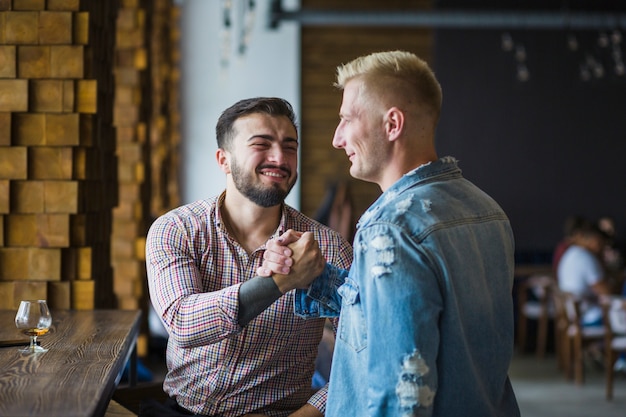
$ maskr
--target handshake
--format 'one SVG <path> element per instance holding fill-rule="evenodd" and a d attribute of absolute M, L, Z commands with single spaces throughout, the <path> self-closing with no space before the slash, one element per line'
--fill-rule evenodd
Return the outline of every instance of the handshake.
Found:
<path fill-rule="evenodd" d="M 290 229 L 278 238 L 269 240 L 266 245 L 263 264 L 257 270 L 258 276 L 267 277 L 272 276 L 279 290 L 284 294 L 293 289 L 303 289 L 308 287 L 313 280 L 323 272 L 326 262 L 322 254 L 318 242 L 314 239 L 313 232 L 297 232 Z"/>

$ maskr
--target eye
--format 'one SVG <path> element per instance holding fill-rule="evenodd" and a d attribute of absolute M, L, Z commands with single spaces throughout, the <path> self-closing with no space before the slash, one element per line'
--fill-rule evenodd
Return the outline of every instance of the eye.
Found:
<path fill-rule="evenodd" d="M 268 148 L 272 145 L 271 144 L 269 141 L 265 141 L 261 140 L 260 141 L 256 141 L 251 143 L 251 146 L 255 148 L 264 149 Z"/>
<path fill-rule="evenodd" d="M 283 146 L 283 150 L 286 152 L 297 152 L 298 148 L 298 144 L 296 143 L 288 143 Z"/>
<path fill-rule="evenodd" d="M 289 147 L 283 149 L 285 153 L 296 154 L 297 152 L 297 148 Z"/>

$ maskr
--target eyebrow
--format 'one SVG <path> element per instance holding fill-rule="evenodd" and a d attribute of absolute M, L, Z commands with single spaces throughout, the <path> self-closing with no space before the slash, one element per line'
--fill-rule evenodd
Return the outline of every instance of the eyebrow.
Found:
<path fill-rule="evenodd" d="M 261 134 L 256 134 L 251 136 L 248 140 L 248 142 L 256 138 L 259 138 L 271 141 L 275 141 L 276 139 L 275 137 L 271 135 Z M 294 142 L 297 144 L 299 143 L 297 138 L 290 137 L 286 137 L 283 142 Z"/>

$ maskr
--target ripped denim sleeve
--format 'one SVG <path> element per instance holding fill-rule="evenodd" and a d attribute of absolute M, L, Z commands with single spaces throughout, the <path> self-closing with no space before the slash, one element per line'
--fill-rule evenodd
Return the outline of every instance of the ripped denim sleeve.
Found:
<path fill-rule="evenodd" d="M 436 392 L 424 383 L 424 378 L 429 372 L 429 367 L 419 352 L 415 351 L 406 355 L 402 362 L 399 373 L 398 380 L 396 387 L 396 393 L 398 400 L 400 409 L 403 417 L 415 416 L 415 411 L 419 408 L 427 408 L 432 405 Z"/>
<path fill-rule="evenodd" d="M 338 317 L 341 309 L 341 298 L 336 289 L 343 284 L 348 271 L 342 269 L 329 264 L 327 264 L 323 273 L 317 278 L 313 282 L 307 290 L 301 289 L 296 290 L 294 301 L 294 310 L 296 315 L 306 318 L 323 317 L 333 318 Z"/>

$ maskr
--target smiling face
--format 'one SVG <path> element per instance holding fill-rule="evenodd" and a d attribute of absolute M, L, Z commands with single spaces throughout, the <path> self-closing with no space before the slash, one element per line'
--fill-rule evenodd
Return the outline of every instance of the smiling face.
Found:
<path fill-rule="evenodd" d="M 264 113 L 254 113 L 238 118 L 233 125 L 234 135 L 230 149 L 218 151 L 218 161 L 225 171 L 230 174 L 236 190 L 251 201 L 262 207 L 271 207 L 282 203 L 293 187 L 297 179 L 297 159 L 298 143 L 296 129 L 288 118 L 284 116 L 274 117 Z"/>
<path fill-rule="evenodd" d="M 380 184 L 382 179 L 389 151 L 388 144 L 384 129 L 383 114 L 376 110 L 379 106 L 375 103 L 367 103 L 361 90 L 363 84 L 357 78 L 346 83 L 343 93 L 343 98 L 340 110 L 340 121 L 335 132 L 332 144 L 336 149 L 344 149 L 351 163 L 350 174 L 355 178 Z"/>

